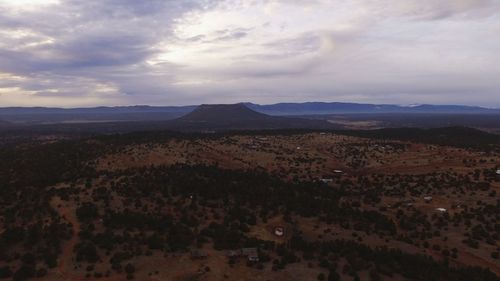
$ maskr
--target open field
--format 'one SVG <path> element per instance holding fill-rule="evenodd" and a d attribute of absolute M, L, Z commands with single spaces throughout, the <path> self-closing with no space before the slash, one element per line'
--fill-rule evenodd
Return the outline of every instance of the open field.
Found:
<path fill-rule="evenodd" d="M 39 276 L 40 280 L 208 280 L 433 280 L 498 280 L 500 269 L 498 256 L 500 247 L 498 221 L 500 177 L 495 174 L 500 164 L 499 152 L 413 142 L 341 135 L 329 132 L 305 133 L 272 133 L 158 137 L 153 139 L 136 135 L 78 140 L 52 140 L 21 145 L 2 152 L 6 162 L 1 167 L 2 190 L 0 275 L 19 280 Z M 243 248 L 256 249 L 259 261 L 248 261 L 248 256 L 227 257 L 227 251 L 236 252 Z M 425 273 L 410 270 L 411 266 L 425 269 Z M 275 233 L 277 227 L 285 232 L 281 237 Z"/>
<path fill-rule="evenodd" d="M 99 170 L 119 170 L 142 167 L 152 165 L 195 164 L 216 165 L 228 169 L 262 169 L 281 178 L 297 177 L 302 180 L 317 180 L 323 177 L 338 175 L 363 175 L 377 173 L 426 174 L 424 173 L 457 171 L 464 173 L 472 172 L 476 169 L 485 169 L 494 167 L 499 162 L 498 154 L 472 151 L 458 148 L 389 140 L 385 141 L 325 133 L 312 133 L 287 136 L 262 135 L 258 136 L 240 135 L 200 139 L 171 139 L 164 142 L 125 146 L 117 152 L 104 155 L 95 161 L 95 167 Z"/>

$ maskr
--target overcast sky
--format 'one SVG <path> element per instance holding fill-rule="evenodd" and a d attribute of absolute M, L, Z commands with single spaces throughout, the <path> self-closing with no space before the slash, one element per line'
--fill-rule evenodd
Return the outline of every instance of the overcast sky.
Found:
<path fill-rule="evenodd" d="M 477 105 L 500 108 L 500 0 L 139 0 L 0 0 L 0 106 L 59 106 L 64 107 L 110 105 L 178 105 L 208 103 L 229 103 L 247 101 L 258 103 L 324 101 L 405 104 L 425 103 Z"/>

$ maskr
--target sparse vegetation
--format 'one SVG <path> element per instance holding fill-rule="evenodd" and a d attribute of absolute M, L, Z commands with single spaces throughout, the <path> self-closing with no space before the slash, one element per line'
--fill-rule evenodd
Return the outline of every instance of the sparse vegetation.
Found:
<path fill-rule="evenodd" d="M 263 274 L 270 279 L 278 279 L 298 271 L 311 280 L 433 280 L 499 280 L 498 253 L 500 200 L 496 199 L 500 178 L 495 174 L 500 158 L 495 148 L 481 153 L 476 147 L 460 148 L 393 140 L 368 139 L 324 133 L 275 133 L 266 134 L 180 135 L 140 133 L 121 136 L 106 136 L 80 140 L 67 140 L 46 144 L 24 144 L 0 151 L 4 160 L 0 165 L 0 278 L 18 280 L 41 278 L 45 280 L 116 277 L 125 279 L 166 278 L 178 274 L 189 276 L 206 276 L 207 280 L 220 280 L 224 277 Z M 251 260 L 237 251 L 255 249 L 259 260 Z M 278 226 L 286 231 L 282 237 L 273 233 Z M 191 266 L 186 269 L 175 263 L 180 259 Z M 157 263 L 168 264 L 167 268 L 159 267 Z"/>

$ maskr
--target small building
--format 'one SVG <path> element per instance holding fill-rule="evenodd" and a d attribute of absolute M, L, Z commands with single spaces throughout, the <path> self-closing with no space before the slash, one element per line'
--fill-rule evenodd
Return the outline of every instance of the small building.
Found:
<path fill-rule="evenodd" d="M 229 250 L 225 252 L 226 256 L 231 258 L 238 257 L 242 256 L 242 251 L 240 250 Z"/>
<path fill-rule="evenodd" d="M 333 172 L 337 174 L 341 174 L 344 172 L 341 170 L 334 170 Z"/>
<path fill-rule="evenodd" d="M 321 178 L 320 181 L 324 183 L 329 183 L 333 182 L 333 179 L 331 178 Z"/>
<path fill-rule="evenodd" d="M 285 233 L 285 231 L 284 227 L 275 227 L 274 232 L 275 235 L 279 237 L 283 237 Z"/>
<path fill-rule="evenodd" d="M 496 175 L 500 175 L 500 170 L 499 168 L 496 172 Z"/>
<path fill-rule="evenodd" d="M 436 208 L 436 211 L 441 212 L 443 213 L 447 211 L 447 209 L 443 208 Z"/>
<path fill-rule="evenodd" d="M 432 201 L 433 199 L 433 197 L 431 196 L 424 196 L 423 198 L 426 203 L 427 201 L 427 203 Z"/>
<path fill-rule="evenodd" d="M 191 258 L 194 259 L 203 259 L 209 256 L 208 255 L 208 254 L 202 250 L 196 249 L 197 250 L 192 250 L 191 253 Z"/>
<path fill-rule="evenodd" d="M 241 250 L 242 256 L 243 256 L 247 257 L 248 261 L 253 262 L 258 262 L 259 260 L 258 252 L 257 248 L 242 248 Z"/>

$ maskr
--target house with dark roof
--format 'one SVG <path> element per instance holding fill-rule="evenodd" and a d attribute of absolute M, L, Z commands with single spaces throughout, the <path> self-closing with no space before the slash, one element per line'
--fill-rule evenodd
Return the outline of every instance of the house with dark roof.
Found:
<path fill-rule="evenodd" d="M 242 251 L 240 250 L 227 250 L 229 251 L 225 251 L 227 252 L 225 253 L 227 257 L 233 258 L 234 257 L 238 257 L 242 256 Z"/>
<path fill-rule="evenodd" d="M 257 248 L 242 248 L 241 250 L 242 256 L 243 256 L 247 257 L 248 261 L 253 262 L 258 262 L 259 260 L 258 252 Z"/>

